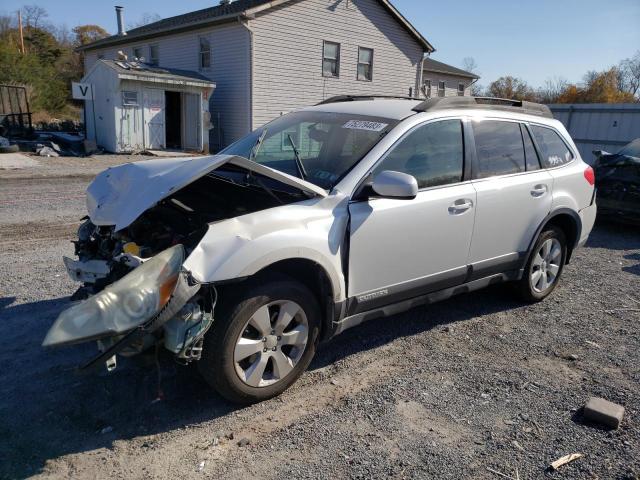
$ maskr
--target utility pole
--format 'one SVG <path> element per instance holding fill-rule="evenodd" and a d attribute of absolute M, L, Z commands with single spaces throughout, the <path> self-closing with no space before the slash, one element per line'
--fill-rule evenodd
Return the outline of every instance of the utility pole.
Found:
<path fill-rule="evenodd" d="M 25 52 L 23 31 L 23 28 L 21 10 L 18 10 L 18 18 L 19 32 L 20 40 L 21 52 L 24 56 Z"/>

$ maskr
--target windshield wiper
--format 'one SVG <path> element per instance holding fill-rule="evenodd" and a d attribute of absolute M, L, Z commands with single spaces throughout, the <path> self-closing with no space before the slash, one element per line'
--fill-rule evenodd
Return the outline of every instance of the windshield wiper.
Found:
<path fill-rule="evenodd" d="M 299 152 L 292 138 L 291 134 L 287 134 L 289 140 L 293 149 L 295 160 L 296 166 L 298 170 L 300 177 L 304 180 L 306 180 L 308 175 L 301 160 Z"/>
<path fill-rule="evenodd" d="M 268 131 L 269 130 L 265 128 L 260 136 L 257 140 L 256 143 L 252 149 L 249 156 L 249 160 L 254 161 L 261 148 Z"/>

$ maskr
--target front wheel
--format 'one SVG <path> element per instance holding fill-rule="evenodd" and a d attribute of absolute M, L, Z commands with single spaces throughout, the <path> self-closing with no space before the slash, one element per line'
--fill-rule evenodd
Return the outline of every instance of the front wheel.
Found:
<path fill-rule="evenodd" d="M 298 379 L 306 369 L 314 356 L 319 335 L 320 321 L 318 304 L 314 296 L 304 285 L 286 278 L 277 277 L 249 284 L 238 294 L 230 296 L 215 313 L 214 325 L 206 335 L 202 357 L 198 364 L 201 374 L 222 396 L 236 403 L 249 404 L 265 400 L 280 394 Z"/>
<path fill-rule="evenodd" d="M 525 268 L 523 277 L 516 285 L 519 294 L 526 302 L 538 302 L 550 295 L 557 285 L 563 269 L 567 254 L 566 238 L 562 230 L 552 226 L 544 230 L 538 238 Z"/>

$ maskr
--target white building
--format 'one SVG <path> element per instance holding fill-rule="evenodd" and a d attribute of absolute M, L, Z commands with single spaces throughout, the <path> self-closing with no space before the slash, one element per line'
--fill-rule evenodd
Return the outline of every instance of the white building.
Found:
<path fill-rule="evenodd" d="M 160 149 L 172 149 L 192 151 L 208 151 L 209 99 L 216 84 L 198 73 L 150 66 L 144 63 L 102 59 L 94 62 L 81 82 L 93 87 L 93 100 L 85 100 L 87 138 L 96 140 L 97 144 L 109 151 L 118 153 Z"/>
<path fill-rule="evenodd" d="M 365 95 L 418 96 L 422 83 L 422 62 L 425 54 L 434 51 L 432 46 L 388 0 L 238 0 L 162 20 L 125 32 L 121 26 L 117 34 L 82 47 L 85 57 L 85 70 L 88 76 L 96 61 L 115 59 L 121 50 L 131 58 L 144 57 L 146 62 L 165 68 L 195 72 L 217 85 L 210 98 L 211 124 L 203 125 L 203 130 L 208 131 L 212 150 L 216 151 L 283 113 L 319 102 L 332 96 L 346 94 Z M 119 25 L 124 23 L 120 16 Z"/>
<path fill-rule="evenodd" d="M 475 74 L 435 60 L 431 58 L 425 58 L 423 65 L 423 93 L 426 98 L 456 96 L 467 96 L 471 95 L 471 88 L 474 83 L 478 81 L 480 77 Z"/>

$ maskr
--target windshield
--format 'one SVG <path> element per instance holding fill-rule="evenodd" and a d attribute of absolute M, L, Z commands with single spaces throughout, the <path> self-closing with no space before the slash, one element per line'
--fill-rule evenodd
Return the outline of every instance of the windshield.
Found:
<path fill-rule="evenodd" d="M 325 189 L 330 189 L 363 158 L 399 121 L 384 118 L 338 113 L 307 111 L 300 111 L 283 116 L 258 129 L 225 149 L 220 153 L 243 156 L 263 165 L 306 180 Z"/>

